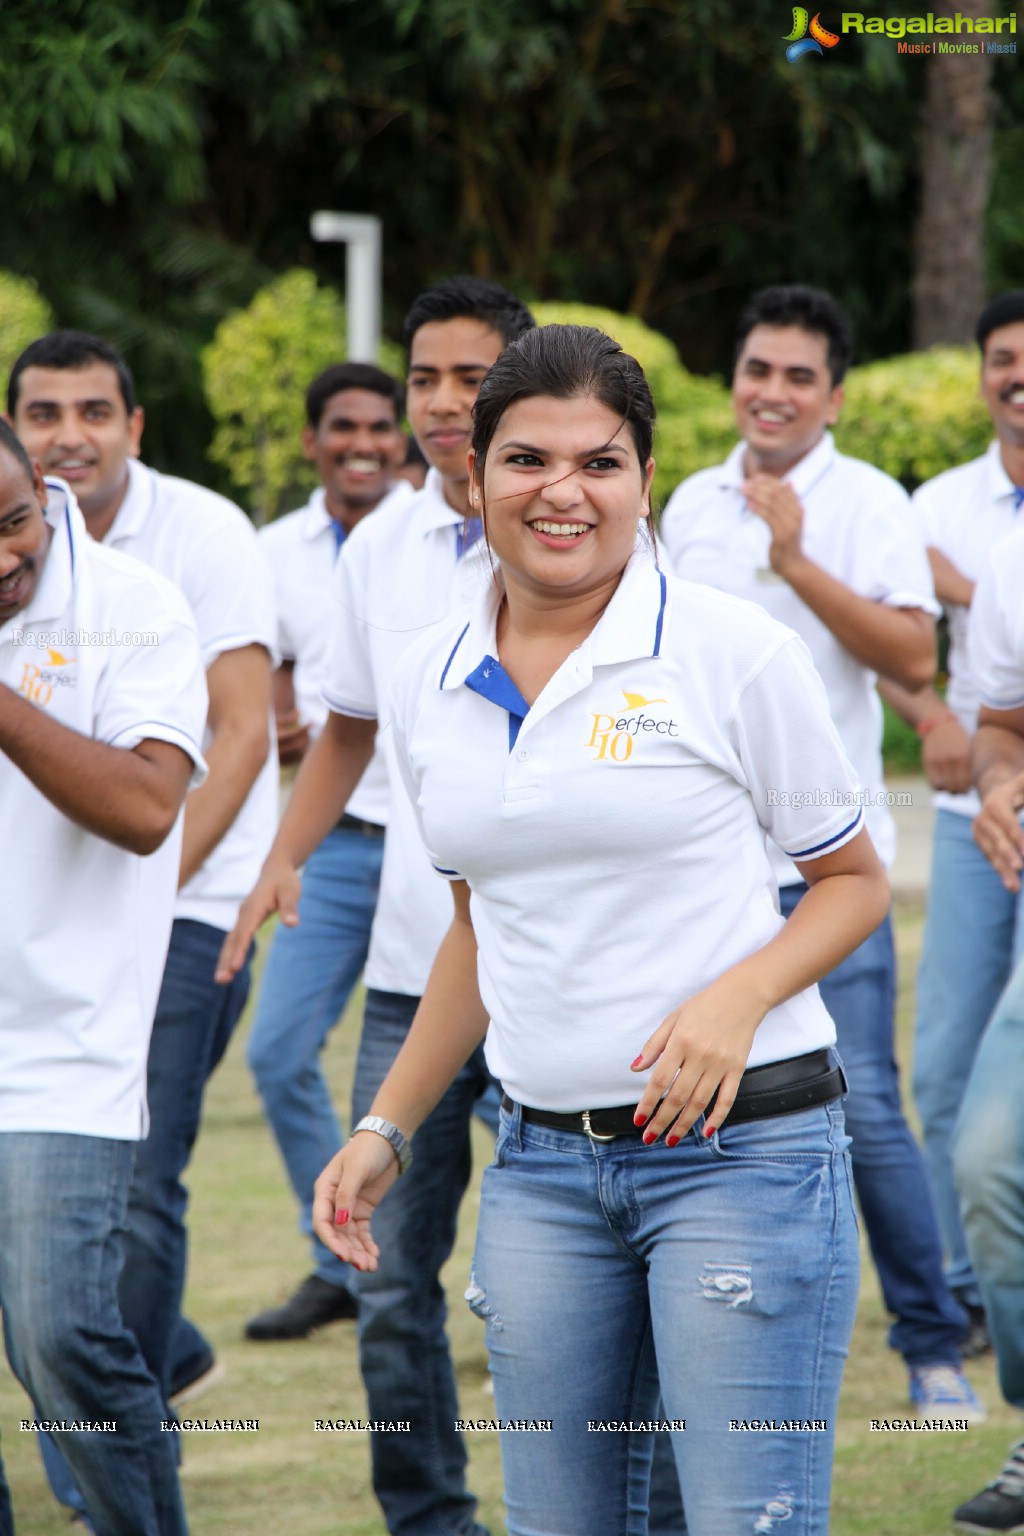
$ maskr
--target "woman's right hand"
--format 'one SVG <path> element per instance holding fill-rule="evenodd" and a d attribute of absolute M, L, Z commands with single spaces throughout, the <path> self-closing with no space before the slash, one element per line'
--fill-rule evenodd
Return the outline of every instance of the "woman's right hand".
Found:
<path fill-rule="evenodd" d="M 390 1143 L 376 1132 L 367 1130 L 354 1134 L 321 1173 L 314 1186 L 313 1223 L 315 1234 L 338 1257 L 361 1271 L 376 1270 L 379 1250 L 370 1232 L 370 1220 L 375 1209 L 399 1175 L 398 1162 Z"/>
<path fill-rule="evenodd" d="M 301 891 L 301 877 L 295 868 L 287 864 L 266 863 L 256 885 L 241 905 L 234 927 L 224 940 L 215 971 L 215 981 L 221 985 L 232 981 L 244 964 L 257 929 L 275 912 L 279 912 L 282 923 L 291 928 L 299 923 L 298 904 Z"/>

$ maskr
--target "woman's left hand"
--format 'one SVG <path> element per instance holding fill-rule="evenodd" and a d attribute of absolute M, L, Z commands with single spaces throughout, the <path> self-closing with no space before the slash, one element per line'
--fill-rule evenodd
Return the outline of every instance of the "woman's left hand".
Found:
<path fill-rule="evenodd" d="M 674 1146 L 692 1126 L 718 1090 L 711 1123 L 703 1131 L 707 1137 L 721 1127 L 734 1101 L 757 1028 L 765 1012 L 750 995 L 750 984 L 728 973 L 669 1014 L 645 1045 L 631 1067 L 638 1072 L 655 1065 L 636 1110 L 636 1124 L 644 1126 L 644 1141 L 651 1142 L 667 1130 L 666 1143 Z"/>

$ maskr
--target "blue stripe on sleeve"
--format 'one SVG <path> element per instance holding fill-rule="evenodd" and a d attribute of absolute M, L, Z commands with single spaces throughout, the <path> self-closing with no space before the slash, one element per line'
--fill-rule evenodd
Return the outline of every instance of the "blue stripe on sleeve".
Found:
<path fill-rule="evenodd" d="M 851 833 L 863 820 L 863 812 L 859 809 L 856 817 L 843 830 L 821 843 L 810 848 L 796 852 L 786 851 L 788 857 L 796 861 L 816 855 L 839 843 Z"/>

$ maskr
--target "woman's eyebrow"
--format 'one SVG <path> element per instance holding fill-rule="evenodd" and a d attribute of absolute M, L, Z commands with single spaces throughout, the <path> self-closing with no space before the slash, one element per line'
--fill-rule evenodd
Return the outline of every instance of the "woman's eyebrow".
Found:
<path fill-rule="evenodd" d="M 626 445 L 613 440 L 596 447 L 586 449 L 577 455 L 578 459 L 585 460 L 600 455 L 615 451 L 629 453 Z M 506 451 L 511 449 L 528 452 L 540 457 L 550 451 L 519 440 L 509 440 L 498 445 L 497 451 Z"/>

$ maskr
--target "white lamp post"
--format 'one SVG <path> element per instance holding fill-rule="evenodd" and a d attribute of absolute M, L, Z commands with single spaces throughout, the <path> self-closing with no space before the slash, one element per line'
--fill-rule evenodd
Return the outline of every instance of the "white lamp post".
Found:
<path fill-rule="evenodd" d="M 381 329 L 381 220 L 373 215 L 319 211 L 312 214 L 310 227 L 313 239 L 322 242 L 337 241 L 346 243 L 346 302 L 348 333 L 348 355 L 350 360 L 377 363 Z"/>

